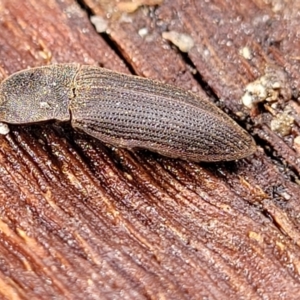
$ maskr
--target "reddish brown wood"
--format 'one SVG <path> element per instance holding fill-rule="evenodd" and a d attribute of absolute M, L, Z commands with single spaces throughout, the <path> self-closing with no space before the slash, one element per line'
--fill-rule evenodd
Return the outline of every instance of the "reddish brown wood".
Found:
<path fill-rule="evenodd" d="M 293 148 L 293 141 L 299 131 L 299 51 L 297 1 L 267 4 L 262 1 L 200 1 L 166 0 L 154 7 L 145 5 L 130 14 L 114 10 L 116 3 L 112 1 L 85 0 L 84 7 L 108 21 L 107 34 L 97 34 L 91 25 L 87 13 L 72 0 L 28 1 L 2 0 L 0 4 L 0 69 L 3 77 L 23 68 L 58 62 L 76 62 L 100 65 L 117 71 L 128 72 L 125 63 L 137 74 L 169 82 L 209 97 L 254 134 L 259 147 L 256 155 L 237 162 L 212 164 L 198 164 L 166 158 L 146 151 L 134 152 L 113 148 L 75 131 L 69 125 L 52 123 L 30 126 L 11 126 L 9 135 L 0 137 L 0 298 L 9 299 L 204 299 L 299 299 L 299 204 L 300 200 L 299 175 L 299 154 Z M 251 111 L 240 103 L 246 85 L 265 74 L 266 67 L 271 67 L 285 72 L 286 76 L 273 116 L 264 104 Z M 269 128 L 273 117 L 282 112 L 288 104 L 293 108 L 295 120 L 290 136 L 281 137 Z M 196 45 L 184 55 L 174 46 L 162 39 L 162 32 L 172 30 L 191 35 Z M 239 53 L 246 46 L 251 50 L 252 58 L 247 60 Z M 146 28 L 147 35 L 139 35 L 140 30 Z"/>

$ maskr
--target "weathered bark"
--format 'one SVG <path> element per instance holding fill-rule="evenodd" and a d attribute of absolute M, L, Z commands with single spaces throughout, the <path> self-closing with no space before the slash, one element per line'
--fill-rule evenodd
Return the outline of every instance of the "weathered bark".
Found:
<path fill-rule="evenodd" d="M 165 0 L 157 6 L 141 6 L 131 14 L 120 11 L 125 7 L 112 1 L 87 0 L 80 6 L 72 0 L 0 0 L 0 69 L 3 77 L 23 68 L 59 62 L 75 62 L 100 65 L 113 70 L 124 72 L 132 71 L 139 75 L 162 80 L 194 91 L 203 96 L 208 96 L 242 125 L 256 138 L 258 149 L 253 156 L 236 162 L 209 164 L 187 162 L 168 158 L 145 151 L 132 152 L 111 147 L 74 130 L 67 124 L 52 123 L 23 126 L 10 126 L 11 132 L 6 136 L 0 136 L 0 299 L 284 299 L 300 299 L 299 264 L 299 204 L 300 200 L 299 175 L 300 170 L 299 143 L 299 71 L 300 43 L 298 35 L 300 1 L 291 1 L 270 3 L 257 0 L 237 1 L 201 1 Z M 240 103 L 247 85 L 260 77 L 277 84 L 267 92 L 278 96 L 272 103 L 262 102 L 250 109 Z M 192 36 L 195 45 L 184 55 L 174 46 L 162 38 L 162 33 L 172 30 Z M 291 128 L 283 138 L 270 124 L 285 112 L 295 120 L 282 126 Z M 108 22 L 105 35 L 96 33 L 85 10 L 102 18 Z"/>

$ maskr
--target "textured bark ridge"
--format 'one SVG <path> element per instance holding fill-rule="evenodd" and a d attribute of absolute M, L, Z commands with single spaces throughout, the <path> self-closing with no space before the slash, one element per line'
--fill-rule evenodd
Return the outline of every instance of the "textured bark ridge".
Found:
<path fill-rule="evenodd" d="M 246 0 L 241 4 L 230 1 L 135 1 L 81 1 L 82 7 L 72 0 L 29 1 L 3 0 L 0 4 L 0 80 L 22 69 L 57 63 L 74 63 L 99 66 L 123 73 L 133 73 L 181 87 L 217 104 L 255 138 L 258 150 L 248 158 L 233 162 L 205 164 L 169 158 L 147 151 L 134 152 L 107 145 L 67 125 L 53 122 L 23 126 L 10 125 L 10 134 L 0 137 L 0 298 L 7 299 L 279 299 L 300 299 L 299 264 L 300 259 L 299 208 L 300 196 L 299 179 L 300 167 L 299 114 L 299 74 L 298 1 L 291 1 L 271 3 Z M 89 18 L 93 13 L 93 22 L 102 33 L 97 33 Z M 15 97 L 24 106 L 26 97 Z"/>

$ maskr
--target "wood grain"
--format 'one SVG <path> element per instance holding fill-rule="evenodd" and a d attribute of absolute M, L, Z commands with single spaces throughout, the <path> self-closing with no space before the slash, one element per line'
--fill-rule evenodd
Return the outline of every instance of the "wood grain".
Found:
<path fill-rule="evenodd" d="M 229 1 L 192 1 L 166 0 L 156 6 L 143 5 L 130 14 L 115 10 L 113 1 L 87 0 L 80 6 L 72 0 L 28 1 L 2 0 L 0 4 L 0 67 L 2 78 L 20 69 L 58 62 L 74 62 L 99 65 L 116 71 L 130 72 L 171 83 L 195 91 L 200 95 L 207 95 L 249 131 L 256 139 L 259 149 L 254 156 L 237 162 L 212 164 L 199 164 L 166 158 L 146 151 L 134 153 L 107 146 L 62 124 L 11 126 L 9 135 L 0 137 L 0 294 L 3 299 L 284 299 L 299 299 L 299 204 L 300 200 L 299 175 L 299 156 L 293 140 L 299 135 L 299 50 L 297 1 L 278 2 L 244 1 L 240 4 Z M 267 68 L 284 73 L 276 103 L 261 102 L 251 110 L 242 105 L 240 101 L 248 84 L 265 75 Z M 187 34 L 194 40 L 194 47 L 186 54 L 182 54 L 177 47 L 162 38 L 162 33 L 171 30 Z M 286 106 L 291 107 L 294 120 L 289 135 L 282 137 L 271 129 L 271 121 L 285 110 Z M 91 13 L 103 18 L 109 24 L 105 33 L 97 34 L 89 19 Z M 249 60 L 242 55 L 249 48 L 251 55 Z"/>

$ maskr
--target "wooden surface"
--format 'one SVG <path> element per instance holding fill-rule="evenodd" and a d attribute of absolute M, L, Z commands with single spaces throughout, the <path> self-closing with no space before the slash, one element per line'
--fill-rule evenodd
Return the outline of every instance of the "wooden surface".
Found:
<path fill-rule="evenodd" d="M 19 69 L 59 62 L 76 62 L 99 65 L 114 70 L 162 80 L 207 96 L 253 135 L 259 148 L 253 156 L 236 162 L 211 164 L 195 163 L 171 159 L 145 151 L 133 152 L 111 147 L 73 130 L 68 124 L 47 124 L 23 126 L 10 126 L 11 132 L 0 139 L 0 299 L 300 299 L 300 237 L 299 232 L 300 198 L 299 175 L 300 170 L 299 113 L 299 73 L 300 43 L 298 30 L 300 1 L 233 1 L 198 1 L 186 0 L 142 1 L 134 12 L 126 13 L 120 2 L 89 0 L 77 2 L 70 0 L 0 0 L 0 74 L 3 78 Z M 267 92 L 277 95 L 272 103 L 263 101 L 249 109 L 240 102 L 249 83 L 265 78 L 277 85 Z M 162 39 L 163 32 L 171 30 L 189 35 L 195 44 L 188 53 L 183 53 L 169 41 Z M 292 118 L 285 136 L 281 136 L 271 124 L 285 113 Z M 107 24 L 106 32 L 98 34 L 91 24 L 90 15 L 101 17 Z"/>

